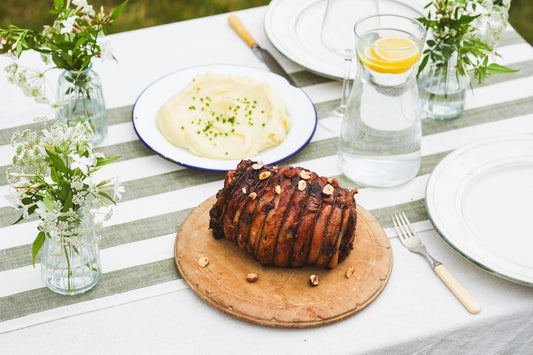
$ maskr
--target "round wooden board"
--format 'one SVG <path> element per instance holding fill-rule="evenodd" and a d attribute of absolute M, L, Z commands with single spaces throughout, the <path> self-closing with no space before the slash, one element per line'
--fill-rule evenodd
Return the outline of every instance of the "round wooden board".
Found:
<path fill-rule="evenodd" d="M 182 278 L 200 298 L 217 309 L 241 319 L 265 326 L 299 328 L 318 326 L 338 321 L 356 313 L 369 305 L 381 292 L 388 282 L 392 269 L 392 252 L 389 240 L 379 222 L 367 211 L 357 205 L 358 218 L 354 248 L 348 257 L 333 270 L 308 266 L 301 268 L 283 268 L 262 266 L 230 241 L 225 239 L 215 240 L 209 227 L 209 211 L 216 199 L 212 197 L 195 208 L 185 220 L 177 234 L 175 244 L 175 261 Z M 319 276 L 319 284 L 316 288 L 309 285 L 308 280 L 311 273 Z M 258 282 L 250 283 L 245 280 L 246 275 L 253 272 L 259 274 Z M 208 266 L 203 268 L 198 265 L 198 259 L 206 256 L 209 260 Z M 348 267 L 354 267 L 354 273 L 349 279 L 344 276 Z"/>

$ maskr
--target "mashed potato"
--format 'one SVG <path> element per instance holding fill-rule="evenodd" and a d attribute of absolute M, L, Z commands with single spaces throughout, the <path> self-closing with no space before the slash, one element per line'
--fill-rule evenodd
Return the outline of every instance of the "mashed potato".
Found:
<path fill-rule="evenodd" d="M 291 125 L 288 110 L 278 96 L 267 83 L 259 83 L 248 77 L 236 77 L 222 74 L 206 73 L 195 77 L 185 89 L 162 106 L 157 116 L 157 126 L 165 138 L 173 145 L 187 149 L 195 155 L 215 159 L 242 159 L 256 156 L 260 151 L 279 144 L 285 139 Z"/>

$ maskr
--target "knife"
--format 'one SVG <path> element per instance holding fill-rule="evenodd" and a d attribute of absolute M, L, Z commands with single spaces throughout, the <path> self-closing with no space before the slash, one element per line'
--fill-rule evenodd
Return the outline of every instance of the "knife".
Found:
<path fill-rule="evenodd" d="M 240 20 L 236 15 L 230 15 L 228 18 L 228 22 L 235 31 L 244 41 L 252 50 L 257 57 L 266 64 L 269 70 L 285 78 L 292 86 L 297 86 L 289 75 L 281 66 L 273 56 L 266 50 L 260 47 L 256 41 L 248 31 Z"/>

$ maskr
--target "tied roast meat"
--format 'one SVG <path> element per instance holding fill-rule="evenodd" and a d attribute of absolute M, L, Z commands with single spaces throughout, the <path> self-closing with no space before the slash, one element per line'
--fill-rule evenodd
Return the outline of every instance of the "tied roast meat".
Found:
<path fill-rule="evenodd" d="M 300 267 L 306 265 L 314 265 L 330 268 L 334 268 L 348 256 L 353 247 L 357 219 L 356 206 L 354 195 L 358 190 L 350 191 L 340 187 L 337 180 L 319 176 L 315 173 L 299 167 L 283 166 L 269 166 L 243 159 L 235 170 L 227 173 L 223 187 L 216 195 L 217 200 L 211 209 L 209 226 L 216 239 L 225 238 L 234 242 L 244 251 L 252 256 L 263 265 L 273 265 L 283 267 Z"/>

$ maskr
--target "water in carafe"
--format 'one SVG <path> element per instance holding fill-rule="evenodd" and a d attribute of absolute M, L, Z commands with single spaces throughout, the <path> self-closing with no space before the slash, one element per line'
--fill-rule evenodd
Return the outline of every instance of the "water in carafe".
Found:
<path fill-rule="evenodd" d="M 359 21 L 356 26 L 358 70 L 342 123 L 338 156 L 340 168 L 346 176 L 361 186 L 389 187 L 403 184 L 416 176 L 421 162 L 421 128 L 417 85 L 415 78 L 416 65 L 420 57 L 421 47 L 425 34 L 423 27 L 416 21 L 405 17 L 389 15 L 378 15 Z"/>

